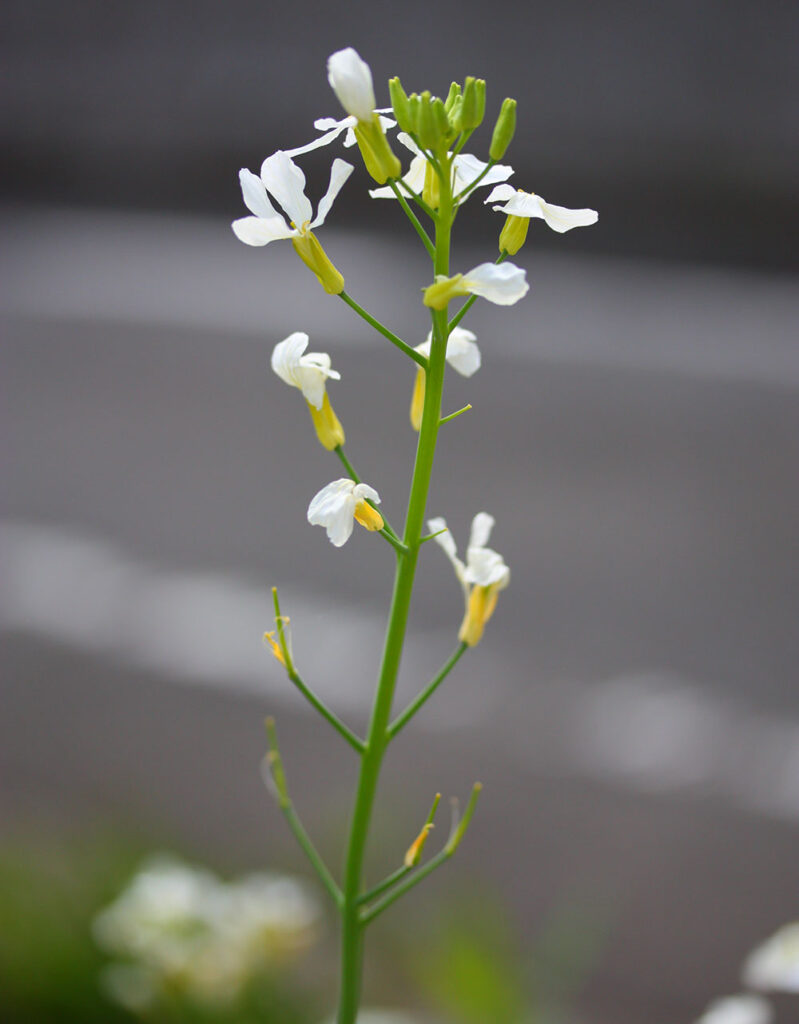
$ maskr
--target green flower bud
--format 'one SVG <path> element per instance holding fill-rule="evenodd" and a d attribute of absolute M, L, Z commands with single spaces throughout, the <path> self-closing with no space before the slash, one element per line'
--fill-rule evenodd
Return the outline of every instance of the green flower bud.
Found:
<path fill-rule="evenodd" d="M 399 77 L 394 77 L 388 82 L 391 101 L 395 117 L 401 129 L 406 132 L 410 133 L 415 130 L 409 99 L 402 86 Z"/>
<path fill-rule="evenodd" d="M 436 119 L 433 109 L 430 92 L 426 91 L 421 94 L 419 112 L 417 120 L 417 135 L 420 145 L 424 148 L 432 150 L 436 148 L 439 138 Z"/>
<path fill-rule="evenodd" d="M 516 126 L 516 110 L 517 104 L 514 99 L 506 98 L 503 102 L 493 133 L 489 153 L 491 159 L 497 161 L 502 159 L 514 135 Z"/>
<path fill-rule="evenodd" d="M 501 254 L 504 250 L 510 255 L 515 255 L 525 243 L 531 218 L 508 215 L 499 238 L 499 250 Z"/>
<path fill-rule="evenodd" d="M 447 114 L 450 114 L 456 101 L 461 95 L 462 91 L 459 83 L 453 82 L 450 87 L 447 98 L 445 102 L 445 109 Z"/>
<path fill-rule="evenodd" d="M 435 122 L 439 142 L 447 140 L 451 134 L 451 130 L 444 103 L 440 98 L 436 97 L 431 101 L 431 106 Z"/>
<path fill-rule="evenodd" d="M 485 81 L 481 79 L 475 79 L 470 76 L 466 78 L 463 90 L 463 104 L 460 116 L 460 124 L 457 130 L 473 130 L 479 126 L 484 116 L 485 110 Z"/>

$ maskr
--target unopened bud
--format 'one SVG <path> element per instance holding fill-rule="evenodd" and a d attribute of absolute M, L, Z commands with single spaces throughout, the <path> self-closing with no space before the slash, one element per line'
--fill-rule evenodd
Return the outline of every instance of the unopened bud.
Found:
<path fill-rule="evenodd" d="M 330 260 L 313 232 L 308 230 L 299 235 L 292 236 L 291 240 L 296 252 L 303 261 L 314 272 L 327 294 L 340 294 L 344 289 L 344 278 Z"/>
<path fill-rule="evenodd" d="M 495 161 L 501 160 L 512 140 L 516 129 L 516 99 L 506 98 L 503 103 L 494 128 L 489 153 L 490 158 Z"/>
<path fill-rule="evenodd" d="M 388 81 L 390 97 L 395 117 L 401 129 L 406 132 L 411 133 L 415 132 L 415 126 L 413 121 L 410 101 L 401 84 L 399 77 L 394 77 Z"/>
<path fill-rule="evenodd" d="M 439 135 L 435 116 L 432 105 L 430 92 L 426 91 L 421 94 L 418 114 L 416 123 L 417 129 L 417 135 L 420 145 L 424 148 L 431 150 L 435 149 L 439 139 Z"/>
<path fill-rule="evenodd" d="M 461 86 L 456 82 L 452 82 L 445 103 L 445 110 L 448 115 L 450 114 L 456 101 L 462 94 Z"/>
<path fill-rule="evenodd" d="M 479 126 L 483 119 L 485 110 L 486 85 L 484 79 L 475 79 L 470 76 L 465 79 L 462 97 L 463 101 L 460 113 L 460 130 L 473 130 Z"/>

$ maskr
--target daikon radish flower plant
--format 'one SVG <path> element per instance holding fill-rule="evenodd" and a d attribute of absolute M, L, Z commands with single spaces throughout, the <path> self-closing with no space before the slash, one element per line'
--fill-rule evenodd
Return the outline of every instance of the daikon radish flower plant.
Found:
<path fill-rule="evenodd" d="M 329 56 L 326 76 L 345 116 L 317 118 L 315 139 L 278 149 L 263 160 L 259 176 L 245 168 L 240 171 L 241 194 L 250 214 L 233 222 L 233 232 L 252 248 L 287 239 L 330 297 L 342 301 L 387 343 L 386 372 L 396 372 L 389 360 L 409 359 L 415 368 L 410 420 L 418 435 L 403 526 L 393 526 L 379 496 L 384 480 L 362 481 L 345 449 L 345 433 L 328 397 L 328 385 L 347 371 L 339 354 L 307 352 L 310 342 L 297 311 L 296 331 L 283 340 L 273 339 L 272 368 L 282 382 L 299 390 L 308 406 L 319 443 L 337 460 L 337 473 L 309 483 L 308 524 L 323 526 L 332 545 L 388 543 L 395 577 L 367 734 L 358 736 L 301 676 L 294 659 L 288 623 L 273 587 L 275 623 L 263 638 L 290 682 L 351 748 L 359 767 L 341 875 L 337 876 L 324 862 L 295 810 L 278 746 L 275 723 L 268 718 L 264 776 L 293 833 L 340 918 L 340 963 L 335 1024 L 354 1024 L 359 1019 L 365 946 L 369 925 L 455 854 L 472 820 L 481 786 L 475 783 L 461 813 L 454 801 L 449 835 L 436 845 L 433 827 L 441 795 L 432 795 L 429 813 L 401 849 L 382 880 L 370 886 L 365 882 L 365 859 L 383 760 L 390 745 L 430 700 L 463 656 L 481 641 L 510 581 L 509 565 L 487 544 L 496 520 L 485 511 L 475 515 L 463 561 L 445 520 L 427 509 L 439 430 L 472 407 L 441 416 L 446 368 L 470 379 L 482 365 L 476 335 L 459 325 L 479 297 L 499 306 L 515 305 L 530 290 L 525 269 L 505 260 L 523 249 L 530 219 L 538 217 L 558 233 L 597 222 L 594 210 L 558 207 L 508 184 L 514 169 L 503 162 L 516 130 L 517 101 L 505 98 L 499 108 L 485 159 L 464 149 L 487 114 L 486 82 L 476 77 L 453 83 L 444 98 L 426 91 L 407 93 L 396 76 L 388 81 L 389 107 L 380 107 L 371 68 L 351 46 Z M 333 203 L 343 187 L 352 187 L 353 164 L 333 155 L 328 189 L 315 210 L 305 192 L 305 176 L 297 160 L 315 149 L 339 146 L 361 160 L 371 183 L 364 191 L 365 202 L 387 198 L 397 201 L 429 259 L 429 275 L 407 299 L 430 317 L 427 340 L 403 339 L 360 304 L 346 291 L 344 278 L 314 234 L 333 214 Z M 453 603 L 453 650 L 436 674 L 401 711 L 395 708 L 395 691 L 417 571 L 438 546 L 450 561 L 464 601 L 461 609 Z M 457 267 L 451 257 L 452 228 L 475 188 L 494 186 L 485 201 L 507 217 L 499 236 L 499 257 L 470 268 Z M 486 497 L 478 492 L 473 499 L 478 509 Z"/>

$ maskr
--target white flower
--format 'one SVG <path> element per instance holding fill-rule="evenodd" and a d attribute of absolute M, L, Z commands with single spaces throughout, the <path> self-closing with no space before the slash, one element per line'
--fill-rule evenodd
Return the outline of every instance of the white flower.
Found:
<path fill-rule="evenodd" d="M 744 965 L 742 977 L 745 985 L 759 990 L 799 993 L 799 921 L 788 925 L 781 929 L 748 957 Z"/>
<path fill-rule="evenodd" d="M 485 625 L 492 615 L 495 608 L 499 591 L 506 588 L 510 581 L 510 572 L 501 555 L 486 546 L 495 522 L 491 515 L 481 511 L 473 518 L 465 563 L 458 558 L 455 542 L 444 518 L 438 517 L 428 520 L 428 527 L 431 533 L 438 534 L 435 539 L 450 560 L 464 593 L 466 612 L 459 634 L 459 639 L 471 647 L 479 642 Z"/>
<path fill-rule="evenodd" d="M 773 1020 L 773 1011 L 769 1004 L 759 996 L 743 995 L 715 1000 L 695 1024 L 770 1024 Z"/>
<path fill-rule="evenodd" d="M 329 83 L 346 112 L 360 121 L 370 122 L 376 105 L 371 71 L 368 65 L 351 46 L 334 53 L 329 57 L 327 66 Z"/>
<path fill-rule="evenodd" d="M 307 517 L 309 524 L 325 526 L 329 540 L 334 546 L 340 547 L 348 540 L 353 530 L 353 526 L 355 519 L 368 530 L 380 530 L 385 525 L 382 517 L 366 500 L 379 504 L 380 498 L 376 490 L 363 483 L 355 484 L 350 478 L 341 478 L 330 483 L 315 495 L 308 506 Z"/>
<path fill-rule="evenodd" d="M 351 164 L 338 158 L 333 161 L 327 193 L 321 198 L 315 219 L 311 204 L 305 194 L 305 175 L 286 152 L 278 151 L 263 161 L 260 178 L 246 169 L 241 169 L 239 175 L 244 202 L 253 215 L 233 221 L 232 227 L 235 234 L 244 243 L 253 246 L 263 246 L 274 240 L 307 237 L 312 229 L 323 224 L 339 192 L 354 168 Z M 287 215 L 288 221 L 276 211 L 269 199 L 269 194 L 279 203 Z"/>
<path fill-rule="evenodd" d="M 526 279 L 526 271 L 509 262 L 498 264 L 486 262 L 462 274 L 449 278 L 442 276 L 425 289 L 423 300 L 425 305 L 434 309 L 441 310 L 455 297 L 470 294 L 477 295 L 499 305 L 511 305 L 522 299 L 529 289 Z"/>
<path fill-rule="evenodd" d="M 317 119 L 313 124 L 316 129 L 325 133 L 305 145 L 285 151 L 291 157 L 304 154 L 330 144 L 340 137 L 342 133 L 346 132 L 343 145 L 348 148 L 354 146 L 357 141 L 354 129 L 359 120 L 354 116 L 348 116 L 342 119 L 337 119 L 330 117 Z M 382 108 L 374 112 L 379 114 L 379 122 L 383 132 L 396 125 L 396 121 L 383 115 L 391 110 L 391 108 Z"/>
<path fill-rule="evenodd" d="M 481 356 L 479 348 L 476 343 L 476 335 L 472 332 L 456 326 L 450 334 L 447 342 L 446 355 L 446 360 L 458 373 L 467 378 L 473 375 L 481 366 Z M 429 358 L 431 349 L 432 335 L 432 330 L 424 342 L 415 347 L 416 351 Z"/>
<path fill-rule="evenodd" d="M 462 153 L 454 157 L 452 187 L 453 195 L 457 195 L 474 182 L 488 165 L 472 154 Z M 400 132 L 397 137 L 414 155 L 408 171 L 403 177 L 403 181 L 418 194 L 424 190 L 426 174 L 428 174 L 428 161 L 408 133 Z M 510 165 L 495 164 L 479 182 L 479 187 L 505 182 L 514 172 Z M 384 198 L 395 199 L 396 195 L 389 186 L 370 190 L 369 194 L 373 198 Z"/>
<path fill-rule="evenodd" d="M 309 343 L 309 336 L 302 332 L 295 332 L 275 346 L 271 359 L 271 368 L 288 385 L 299 388 L 308 403 L 318 410 L 321 410 L 325 394 L 325 383 L 327 379 L 340 379 L 340 374 L 331 368 L 331 357 L 326 353 L 304 353 Z"/>
<path fill-rule="evenodd" d="M 504 205 L 494 205 L 493 210 L 512 216 L 523 218 L 542 218 L 553 231 L 563 233 L 576 227 L 592 225 L 598 221 L 598 213 L 591 209 L 570 209 L 545 202 L 541 196 L 515 189 L 507 184 L 499 184 L 483 202 L 487 204 L 504 200 Z"/>

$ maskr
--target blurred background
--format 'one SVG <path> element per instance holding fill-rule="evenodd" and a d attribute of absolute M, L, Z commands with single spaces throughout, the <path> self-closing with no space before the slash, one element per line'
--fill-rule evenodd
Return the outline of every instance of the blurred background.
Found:
<path fill-rule="evenodd" d="M 89 926 L 152 851 L 173 850 L 232 879 L 267 867 L 302 881 L 308 873 L 259 778 L 264 713 L 276 714 L 294 801 L 332 866 L 339 865 L 355 773 L 350 753 L 307 709 L 260 643 L 271 616 L 268 586 L 279 585 L 302 673 L 356 729 L 366 722 L 389 594 L 392 552 L 360 531 L 341 552 L 303 522 L 308 499 L 341 469 L 316 443 L 300 398 L 272 377 L 268 358 L 277 340 L 303 329 L 343 375 L 330 389 L 356 467 L 401 522 L 415 442 L 406 417 L 414 374 L 388 345 L 321 288 L 285 244 L 252 250 L 235 241 L 228 222 L 244 214 L 236 171 L 312 138 L 314 118 L 340 115 L 324 73 L 329 52 L 353 44 L 371 65 L 382 105 L 388 77 L 444 95 L 452 78 L 486 77 L 489 115 L 469 148 L 483 156 L 503 96 L 520 100 L 513 183 L 561 205 L 598 209 L 599 225 L 560 236 L 535 221 L 517 262 L 527 268 L 531 294 L 509 311 L 477 304 L 468 321 L 484 351 L 479 376 L 448 381 L 445 407 L 475 406 L 443 431 L 430 505 L 464 546 L 472 514 L 484 508 L 498 516 L 493 541 L 514 573 L 484 638 L 388 757 L 368 866 L 373 881 L 396 866 L 437 791 L 465 796 L 476 778 L 486 786 L 475 824 L 454 862 L 375 926 L 368 965 L 368 1003 L 405 1008 L 423 1022 L 552 1021 L 647 1024 L 694 1020 L 712 997 L 737 990 L 744 954 L 796 913 L 799 876 L 799 687 L 797 240 L 797 7 L 786 2 L 534 3 L 505 9 L 474 3 L 350 4 L 10 2 L 2 9 L 2 369 L 5 436 L 1 519 L 3 670 L 0 728 L 0 1017 L 14 1021 L 115 1020 L 98 979 L 119 950 Z M 323 242 L 355 297 L 414 345 L 428 330 L 417 290 L 430 278 L 425 256 L 394 204 L 373 205 L 359 166 L 325 225 Z M 462 604 L 449 565 L 431 544 L 422 562 L 399 701 L 408 699 L 450 654 Z M 294 963 L 289 996 L 269 985 L 235 1020 L 317 1023 L 331 1003 L 336 935 L 323 910 L 311 950 Z M 477 194 L 457 224 L 456 267 L 493 259 L 500 222 Z M 303 158 L 311 197 L 322 195 L 333 150 Z M 144 1011 L 135 999 L 117 1013 L 183 1021 L 186 1007 Z"/>

